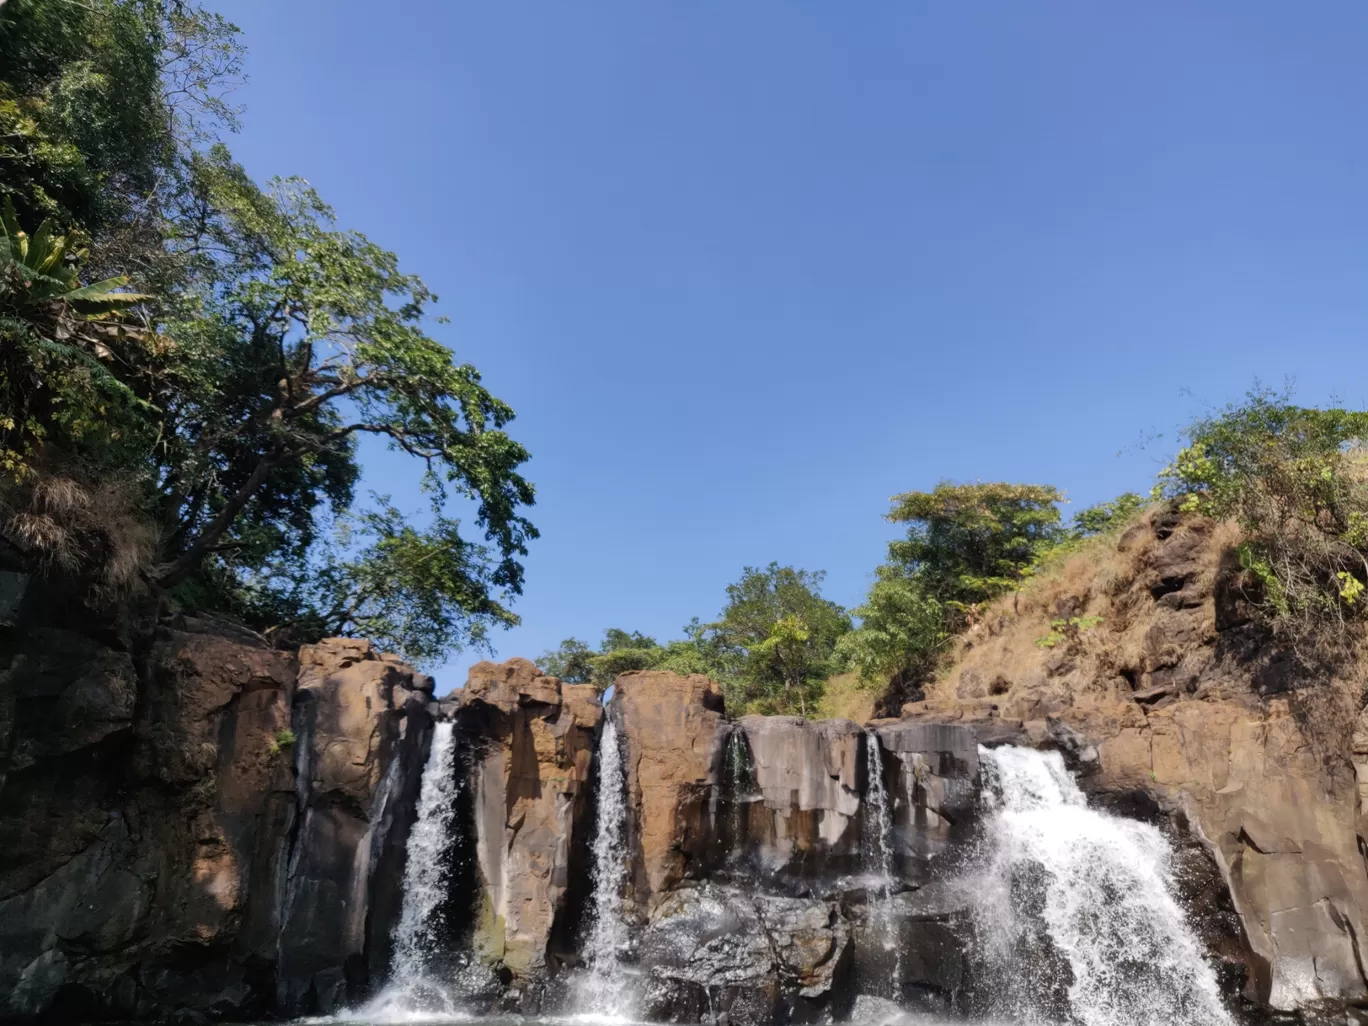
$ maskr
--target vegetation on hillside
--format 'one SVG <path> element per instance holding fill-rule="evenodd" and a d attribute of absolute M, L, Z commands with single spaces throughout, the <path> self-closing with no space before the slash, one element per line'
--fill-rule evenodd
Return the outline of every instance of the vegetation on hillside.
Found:
<path fill-rule="evenodd" d="M 0 8 L 0 189 L 6 208 L 0 246 L 0 560 L 27 571 L 65 574 L 99 600 L 141 589 L 182 610 L 225 614 L 300 642 L 327 634 L 364 634 L 417 660 L 433 660 L 517 620 L 507 603 L 521 591 L 534 490 L 519 471 L 528 453 L 504 431 L 514 412 L 485 388 L 478 372 L 428 333 L 435 295 L 381 246 L 336 224 L 334 213 L 302 179 L 254 183 L 219 139 L 238 115 L 227 100 L 243 55 L 232 24 L 180 0 L 92 0 L 82 4 L 11 0 Z M 375 437 L 414 462 L 429 510 L 420 517 L 380 495 L 358 501 L 357 440 Z M 455 515 L 463 506 L 476 526 L 475 539 Z"/>
<path fill-rule="evenodd" d="M 1184 511 L 1238 523 L 1246 535 L 1239 549 L 1240 562 L 1273 629 L 1298 647 L 1334 647 L 1368 607 L 1368 463 L 1364 446 L 1368 439 L 1368 411 L 1306 408 L 1293 404 L 1287 394 L 1260 390 L 1215 415 L 1198 421 L 1188 430 L 1188 443 L 1160 475 L 1154 493 Z"/>

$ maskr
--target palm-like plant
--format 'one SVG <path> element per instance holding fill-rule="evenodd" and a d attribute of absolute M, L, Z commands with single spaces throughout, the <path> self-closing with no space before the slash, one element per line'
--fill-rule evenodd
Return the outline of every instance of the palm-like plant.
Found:
<path fill-rule="evenodd" d="M 12 203 L 7 201 L 0 217 L 0 469 L 19 477 L 27 473 L 32 452 L 50 437 L 57 421 L 75 433 L 107 413 L 103 399 L 114 393 L 136 405 L 142 402 L 112 368 L 121 342 L 144 342 L 148 332 L 127 320 L 131 309 L 152 297 L 122 290 L 128 283 L 122 275 L 82 286 L 79 281 L 79 260 L 86 254 L 66 236 L 56 235 L 46 220 L 31 237 L 19 228 Z"/>

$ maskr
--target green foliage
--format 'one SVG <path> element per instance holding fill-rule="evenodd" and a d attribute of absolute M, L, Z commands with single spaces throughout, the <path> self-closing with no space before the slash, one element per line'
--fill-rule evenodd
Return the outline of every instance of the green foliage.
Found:
<path fill-rule="evenodd" d="M 1247 534 L 1240 550 L 1241 565 L 1256 588 L 1273 625 L 1292 640 L 1326 639 L 1337 635 L 1363 609 L 1359 599 L 1368 574 L 1368 483 L 1363 446 L 1368 436 L 1368 411 L 1305 408 L 1293 404 L 1286 394 L 1257 389 L 1242 402 L 1196 423 L 1188 431 L 1188 444 L 1161 473 L 1154 493 L 1184 511 L 1237 521 Z"/>
<path fill-rule="evenodd" d="M 879 567 L 866 602 L 853 611 L 861 623 L 839 643 L 839 653 L 868 687 L 890 684 L 903 696 L 915 695 L 933 670 L 948 641 L 977 617 L 982 607 L 997 596 L 1018 589 L 1033 574 L 1041 559 L 1070 536 L 1062 527 L 1058 504 L 1064 496 L 1053 486 L 1002 483 L 940 484 L 932 492 L 913 492 L 895 497 L 888 520 L 909 525 L 906 539 L 889 544 L 889 562 Z"/>
<path fill-rule="evenodd" d="M 578 639 L 572 637 L 564 640 L 557 649 L 546 652 L 536 662 L 543 674 L 556 677 L 568 683 L 591 683 L 593 668 L 590 659 L 596 653 L 588 644 Z"/>
<path fill-rule="evenodd" d="M 234 25 L 183 0 L 11 0 L 0 6 L 0 193 L 12 199 L 25 224 L 52 217 L 63 233 L 77 228 L 100 245 L 155 222 L 158 193 L 177 161 L 183 140 L 206 138 L 217 126 L 235 127 L 235 112 L 225 99 L 241 76 L 242 51 Z"/>
<path fill-rule="evenodd" d="M 1062 537 L 1058 504 L 1064 496 L 1053 486 L 994 483 L 959 485 L 941 483 L 931 492 L 913 492 L 894 497 L 889 521 L 909 524 L 907 539 L 889 545 L 890 561 L 915 575 L 925 592 L 949 608 L 967 614 L 998 595 L 1018 588 L 1031 572 L 1039 557 Z"/>
<path fill-rule="evenodd" d="M 719 620 L 698 629 L 698 643 L 708 647 L 730 705 L 741 708 L 806 715 L 808 703 L 819 699 L 822 684 L 835 668 L 835 652 L 838 639 L 851 628 L 849 615 L 842 607 L 821 597 L 819 589 L 826 574 L 772 564 L 765 568 L 746 567 L 740 580 L 727 588 L 728 601 Z"/>
<path fill-rule="evenodd" d="M 598 651 L 576 638 L 565 639 L 557 649 L 544 654 L 537 662 L 543 672 L 571 683 L 592 683 L 600 693 L 609 688 L 620 674 L 637 670 L 660 669 L 685 674 L 715 674 L 717 665 L 708 659 L 698 640 L 697 620 L 685 630 L 691 632 L 689 640 L 676 640 L 663 645 L 639 632 L 629 632 L 614 628 L 607 629 Z"/>
<path fill-rule="evenodd" d="M 260 188 L 213 137 L 236 120 L 227 97 L 240 74 L 241 53 L 233 25 L 182 0 L 12 0 L 0 5 L 0 191 L 13 205 L 0 246 L 0 459 L 13 479 L 78 465 L 87 479 L 114 482 L 157 545 L 140 575 L 182 609 L 229 613 L 260 629 L 287 631 L 300 641 L 322 633 L 364 633 L 418 661 L 430 661 L 459 646 L 485 644 L 490 629 L 516 622 L 506 603 L 521 591 L 527 544 L 537 533 L 523 512 L 533 501 L 533 488 L 518 472 L 528 453 L 504 431 L 513 411 L 482 386 L 479 373 L 425 331 L 435 297 L 391 252 L 335 224 L 333 212 L 305 182 L 290 178 Z M 430 509 L 421 516 L 401 515 L 387 499 L 365 508 L 354 505 L 357 439 L 375 437 L 416 462 Z M 137 295 L 123 272 L 83 286 L 77 278 L 85 265 L 136 274 Z M 466 507 L 485 545 L 469 539 L 454 506 Z M 0 505 L 38 523 L 16 500 L 0 495 Z M 44 221 L 30 238 L 18 228 Z"/>
<path fill-rule="evenodd" d="M 1089 537 L 1113 531 L 1134 519 L 1146 504 L 1147 500 L 1136 492 L 1126 492 L 1109 501 L 1100 503 L 1079 511 L 1074 515 L 1072 534 L 1077 537 Z"/>
<path fill-rule="evenodd" d="M 20 482 L 32 474 L 35 457 L 43 444 L 56 444 L 73 451 L 83 443 L 110 446 L 136 413 L 151 409 L 114 373 L 113 366 L 136 359 L 147 344 L 147 333 L 128 323 L 125 313 L 150 297 L 121 290 L 128 282 L 122 276 L 84 285 L 78 281 L 80 258 L 86 254 L 66 236 L 53 234 L 51 221 L 44 221 L 31 237 L 21 230 L 13 204 L 7 197 L 0 219 L 0 471 Z"/>
<path fill-rule="evenodd" d="M 296 743 L 297 739 L 295 732 L 290 729 L 287 728 L 276 731 L 269 746 L 270 750 L 273 754 L 277 754 L 283 750 L 292 746 Z"/>
<path fill-rule="evenodd" d="M 866 686 L 885 684 L 901 674 L 912 678 L 923 677 L 951 636 L 947 612 L 941 603 L 927 593 L 915 575 L 894 564 L 879 567 L 865 603 L 851 611 L 859 620 L 859 626 L 839 639 L 837 650 Z"/>
<path fill-rule="evenodd" d="M 1051 621 L 1051 629 L 1049 633 L 1035 641 L 1036 646 L 1053 649 L 1063 643 L 1076 644 L 1083 633 L 1105 622 L 1101 616 L 1074 616 L 1067 618 L 1058 618 Z"/>

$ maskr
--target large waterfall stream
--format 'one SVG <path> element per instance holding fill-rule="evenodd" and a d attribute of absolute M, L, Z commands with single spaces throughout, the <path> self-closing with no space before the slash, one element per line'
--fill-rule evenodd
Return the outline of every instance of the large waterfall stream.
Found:
<path fill-rule="evenodd" d="M 428 759 L 423 772 L 414 825 L 408 839 L 401 913 L 393 934 L 393 950 L 389 984 L 366 1005 L 340 1018 L 371 1023 L 428 1022 L 464 1017 L 449 981 L 436 980 L 430 966 L 442 933 L 441 906 L 446 897 L 451 870 L 456 800 L 461 786 L 457 772 L 453 723 L 437 722 L 434 728 Z"/>
<path fill-rule="evenodd" d="M 1082 1026 L 1232 1026 L 1200 944 L 1175 899 L 1170 847 L 1156 827 L 1091 809 L 1058 753 L 1006 747 L 980 750 L 992 812 L 987 825 L 988 862 L 979 893 L 991 958 L 998 962 L 1004 1013 L 1026 1023 L 1049 1022 L 1066 1012 Z"/>
<path fill-rule="evenodd" d="M 580 1011 L 601 1014 L 620 1014 L 626 994 L 626 981 L 619 963 L 620 952 L 628 940 L 627 928 L 622 915 L 622 893 L 627 877 L 625 780 L 620 741 L 614 719 L 610 714 L 606 719 L 599 742 L 599 773 L 597 827 L 593 846 L 592 897 L 589 926 L 583 943 L 583 957 L 588 973 L 579 991 Z"/>

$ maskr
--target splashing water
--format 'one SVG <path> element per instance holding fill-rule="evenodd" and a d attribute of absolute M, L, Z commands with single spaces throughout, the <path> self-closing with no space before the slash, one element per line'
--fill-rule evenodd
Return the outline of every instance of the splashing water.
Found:
<path fill-rule="evenodd" d="M 885 950 L 895 952 L 891 983 L 892 998 L 898 1000 L 902 988 L 902 959 L 893 901 L 894 877 L 894 861 L 892 845 L 892 810 L 884 778 L 881 745 L 877 733 L 871 730 L 865 732 L 867 750 L 869 783 L 867 800 L 872 814 L 870 822 L 876 838 L 880 887 L 880 900 L 877 914 Z"/>
<path fill-rule="evenodd" d="M 1156 827 L 1090 809 L 1059 754 L 1006 747 L 980 750 L 992 812 L 987 827 L 990 863 L 978 895 L 992 959 L 1015 1008 L 1003 1010 L 1030 1023 L 1046 1022 L 1055 1012 L 1038 1008 L 1043 984 L 1054 983 L 1080 1026 L 1233 1026 L 1203 951 L 1174 896 L 1170 848 Z M 1033 973 L 1025 962 L 1053 947 L 1057 966 Z M 1066 994 L 1059 982 L 1072 975 Z"/>
<path fill-rule="evenodd" d="M 625 837 L 626 803 L 622 754 L 615 722 L 610 714 L 606 719 L 599 745 L 598 823 L 593 849 L 591 920 L 583 948 L 588 974 L 580 987 L 579 1002 L 584 1013 L 601 1015 L 622 1013 L 626 997 L 626 981 L 619 962 L 619 954 L 627 941 L 627 927 L 622 915 L 622 893 L 627 873 Z"/>

